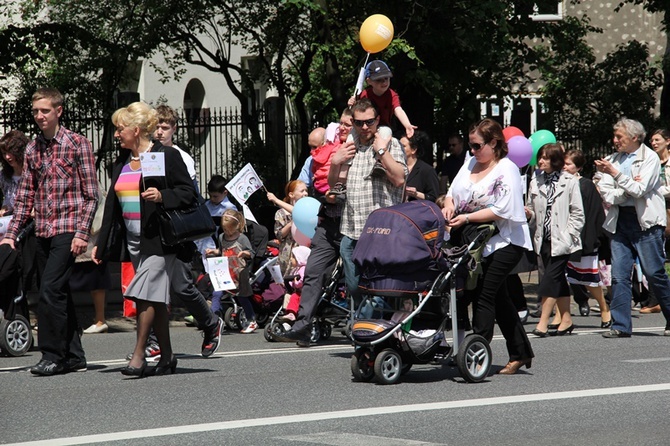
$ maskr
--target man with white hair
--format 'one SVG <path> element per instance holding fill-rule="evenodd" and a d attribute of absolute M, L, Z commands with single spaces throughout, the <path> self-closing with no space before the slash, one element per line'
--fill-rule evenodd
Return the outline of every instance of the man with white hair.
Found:
<path fill-rule="evenodd" d="M 670 281 L 664 269 L 665 254 L 663 233 L 666 223 L 665 200 L 660 191 L 660 160 L 654 151 L 644 144 L 645 129 L 638 121 L 622 118 L 614 126 L 613 143 L 618 152 L 595 162 L 597 170 L 604 174 L 598 185 L 604 202 L 610 205 L 603 227 L 612 234 L 611 244 L 612 260 L 612 299 L 610 307 L 613 320 L 612 329 L 602 335 L 607 338 L 619 338 L 630 337 L 632 333 L 631 306 L 632 292 L 631 273 L 636 256 L 640 261 L 640 266 L 657 298 L 666 319 L 665 335 L 670 337 Z"/>

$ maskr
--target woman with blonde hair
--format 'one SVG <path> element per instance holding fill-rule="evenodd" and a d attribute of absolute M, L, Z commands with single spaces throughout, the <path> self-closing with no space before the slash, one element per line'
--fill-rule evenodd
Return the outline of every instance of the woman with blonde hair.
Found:
<path fill-rule="evenodd" d="M 122 150 L 113 166 L 112 180 L 108 195 L 99 239 L 92 256 L 94 260 L 109 259 L 119 261 L 129 257 L 137 272 L 124 293 L 125 297 L 135 301 L 137 308 L 137 341 L 129 364 L 121 369 L 121 373 L 128 376 L 161 375 L 176 372 L 177 360 L 173 355 L 169 332 L 169 322 L 168 307 L 172 282 L 182 277 L 176 271 L 176 258 L 182 246 L 169 246 L 162 243 L 158 222 L 158 206 L 168 210 L 188 208 L 196 201 L 196 191 L 179 152 L 173 148 L 163 146 L 158 142 L 152 143 L 150 138 L 159 122 L 156 111 L 145 103 L 135 102 L 116 111 L 111 118 L 116 129 L 114 135 L 119 141 Z M 153 153 L 164 152 L 165 171 L 163 176 L 143 176 L 140 156 L 149 152 Z M 157 337 L 162 357 L 155 368 L 148 372 L 145 357 L 145 346 L 152 327 Z"/>

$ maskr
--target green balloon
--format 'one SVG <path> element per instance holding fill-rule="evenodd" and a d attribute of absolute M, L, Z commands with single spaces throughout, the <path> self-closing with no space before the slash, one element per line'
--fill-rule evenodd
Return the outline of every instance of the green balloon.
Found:
<path fill-rule="evenodd" d="M 556 138 L 553 133 L 547 130 L 538 130 L 530 136 L 529 140 L 531 143 L 532 150 L 533 150 L 531 159 L 529 165 L 533 166 L 537 165 L 537 154 L 540 148 L 546 144 L 552 143 L 556 143 Z"/>

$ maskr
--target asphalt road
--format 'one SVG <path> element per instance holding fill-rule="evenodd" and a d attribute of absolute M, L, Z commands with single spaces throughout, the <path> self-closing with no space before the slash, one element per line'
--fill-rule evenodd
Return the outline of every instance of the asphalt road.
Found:
<path fill-rule="evenodd" d="M 181 326 L 172 328 L 172 338 L 179 360 L 177 375 L 130 380 L 118 373 L 134 343 L 134 332 L 123 331 L 83 337 L 89 363 L 89 371 L 46 378 L 33 376 L 26 370 L 40 359 L 36 350 L 21 358 L 0 357 L 0 443 L 28 444 L 237 445 L 533 445 L 670 445 L 670 427 L 666 419 L 670 403 L 670 337 L 662 336 L 665 323 L 660 314 L 635 317 L 632 339 L 603 339 L 597 316 L 573 317 L 578 328 L 569 336 L 542 339 L 531 337 L 536 356 L 531 368 L 513 376 L 490 375 L 482 384 L 465 384 L 457 368 L 443 363 L 415 366 L 397 385 L 352 382 L 350 369 L 351 345 L 337 331 L 329 341 L 303 350 L 289 344 L 267 343 L 260 331 L 251 335 L 225 334 L 221 349 L 209 360 L 199 356 L 201 337 L 195 329 Z M 492 343 L 494 373 L 508 362 L 504 341 L 497 335 Z M 531 319 L 525 328 L 531 332 L 535 321 Z"/>

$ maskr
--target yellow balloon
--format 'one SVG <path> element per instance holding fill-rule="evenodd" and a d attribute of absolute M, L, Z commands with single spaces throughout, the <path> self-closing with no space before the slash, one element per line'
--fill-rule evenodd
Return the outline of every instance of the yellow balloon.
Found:
<path fill-rule="evenodd" d="M 393 38 L 394 32 L 393 24 L 391 22 L 387 17 L 381 14 L 376 14 L 368 17 L 361 26 L 359 34 L 361 44 L 367 53 L 377 53 L 382 51 L 389 45 Z"/>

